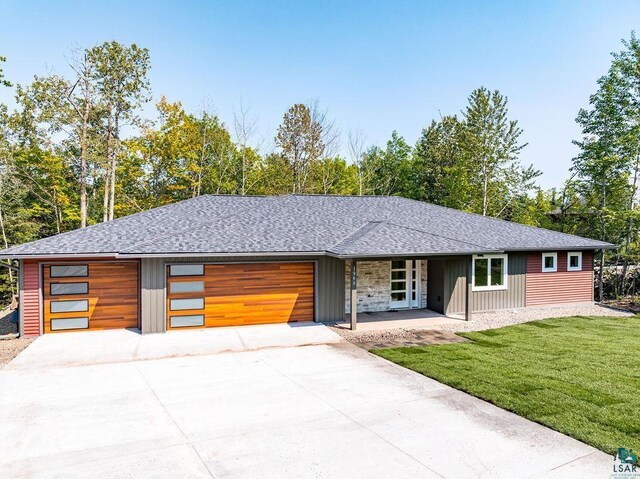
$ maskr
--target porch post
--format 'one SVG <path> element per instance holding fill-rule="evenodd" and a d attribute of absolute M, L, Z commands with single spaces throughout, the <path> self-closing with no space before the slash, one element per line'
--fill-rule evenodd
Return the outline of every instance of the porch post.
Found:
<path fill-rule="evenodd" d="M 355 259 L 351 261 L 350 291 L 350 330 L 356 330 L 357 316 L 357 263 Z"/>
<path fill-rule="evenodd" d="M 471 321 L 472 317 L 473 305 L 472 282 L 472 274 L 473 260 L 473 256 L 469 256 L 467 260 L 466 275 L 466 293 L 465 297 L 466 301 L 465 308 L 465 321 Z"/>

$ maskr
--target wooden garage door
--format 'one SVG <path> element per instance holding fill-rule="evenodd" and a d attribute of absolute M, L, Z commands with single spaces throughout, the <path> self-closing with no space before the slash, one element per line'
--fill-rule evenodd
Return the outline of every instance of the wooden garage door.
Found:
<path fill-rule="evenodd" d="M 85 262 L 43 265 L 44 329 L 46 333 L 59 331 L 134 328 L 138 328 L 138 261 L 128 262 Z"/>
<path fill-rule="evenodd" d="M 265 263 L 223 264 L 176 264 L 167 266 L 167 329 L 173 329 L 183 327 L 208 327 L 304 321 L 312 321 L 314 317 L 314 264 L 309 262 L 303 263 Z"/>

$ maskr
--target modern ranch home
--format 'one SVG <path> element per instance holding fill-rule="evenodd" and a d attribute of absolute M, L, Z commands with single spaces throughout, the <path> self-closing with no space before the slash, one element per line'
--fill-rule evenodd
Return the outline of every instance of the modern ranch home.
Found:
<path fill-rule="evenodd" d="M 593 301 L 593 251 L 614 248 L 611 244 L 481 216 L 398 197 L 361 197 L 296 195 L 267 197 L 206 195 L 7 249 L 0 256 L 19 260 L 20 296 L 20 334 L 31 336 L 63 331 L 138 328 L 145 334 L 180 329 L 307 321 L 325 322 L 350 320 L 355 329 L 358 313 L 425 308 L 443 314 L 460 314 L 468 320 L 474 312 Z"/>

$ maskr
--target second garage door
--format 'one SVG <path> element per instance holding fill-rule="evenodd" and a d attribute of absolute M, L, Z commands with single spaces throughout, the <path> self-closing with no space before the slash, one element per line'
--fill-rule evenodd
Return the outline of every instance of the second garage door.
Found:
<path fill-rule="evenodd" d="M 310 262 L 294 263 L 177 264 L 167 266 L 167 329 L 187 327 L 208 327 L 310 321 L 314 320 L 314 263 Z"/>

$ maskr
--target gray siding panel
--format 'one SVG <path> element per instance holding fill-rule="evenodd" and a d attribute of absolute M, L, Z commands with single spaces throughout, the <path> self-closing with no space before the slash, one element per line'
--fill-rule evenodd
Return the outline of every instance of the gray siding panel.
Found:
<path fill-rule="evenodd" d="M 165 315 L 165 264 L 163 258 L 143 258 L 141 261 L 141 311 L 142 323 L 141 327 L 142 333 L 153 333 L 164 332 L 166 328 Z"/>
<path fill-rule="evenodd" d="M 427 295 L 427 307 L 432 310 L 440 313 L 444 313 L 445 296 L 444 293 L 444 282 L 445 260 L 428 260 Z"/>
<path fill-rule="evenodd" d="M 508 289 L 495 291 L 473 291 L 473 311 L 491 311 L 495 310 L 525 307 L 525 285 L 526 255 L 522 253 L 509 253 L 508 258 Z M 461 313 L 465 312 L 466 262 L 466 258 L 446 260 L 445 271 L 445 300 L 449 298 L 446 310 L 446 314 Z"/>
<path fill-rule="evenodd" d="M 339 321 L 343 320 L 344 315 L 345 293 L 345 262 L 337 258 L 323 256 L 318 258 L 316 273 L 316 321 L 321 322 Z"/>

